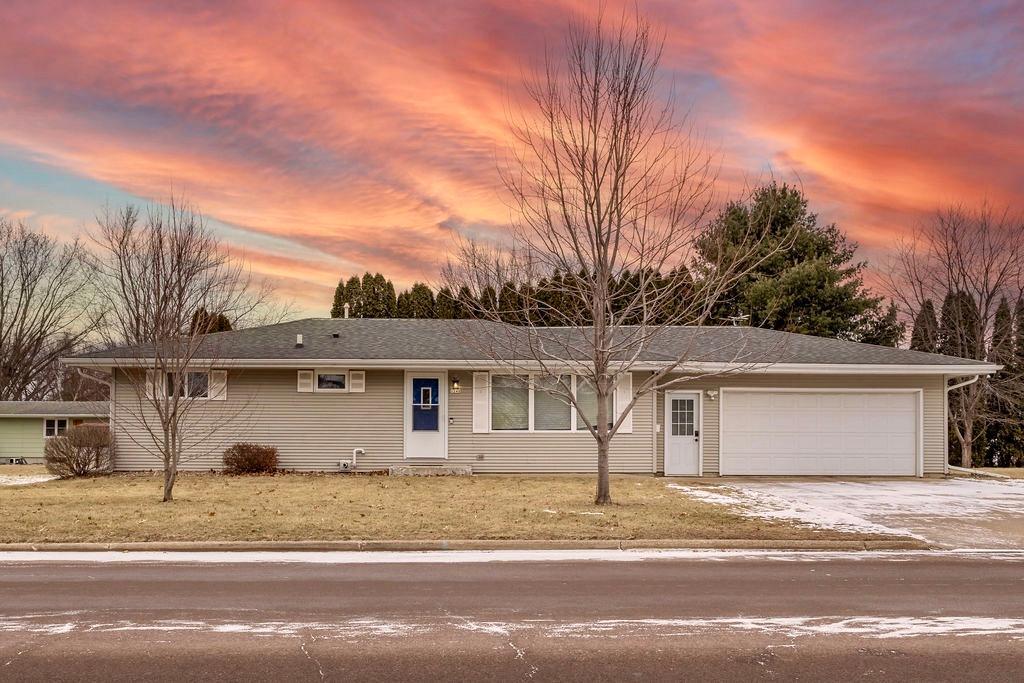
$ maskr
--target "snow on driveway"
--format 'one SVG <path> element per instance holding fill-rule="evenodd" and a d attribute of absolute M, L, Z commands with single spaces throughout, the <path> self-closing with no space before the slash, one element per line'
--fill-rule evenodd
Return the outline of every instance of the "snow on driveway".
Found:
<path fill-rule="evenodd" d="M 915 480 L 753 480 L 705 486 L 672 484 L 668 487 L 707 502 L 731 505 L 741 514 L 768 519 L 791 521 L 818 528 L 852 532 L 904 535 L 952 547 L 997 548 L 1024 548 L 1024 482 L 969 479 Z"/>

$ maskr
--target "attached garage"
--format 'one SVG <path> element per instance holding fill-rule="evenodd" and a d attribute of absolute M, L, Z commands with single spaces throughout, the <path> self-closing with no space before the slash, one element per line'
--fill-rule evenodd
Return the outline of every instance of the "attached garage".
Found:
<path fill-rule="evenodd" d="M 720 410 L 720 474 L 725 475 L 919 476 L 922 471 L 922 392 L 918 389 L 901 390 L 827 389 L 736 389 L 722 390 Z"/>

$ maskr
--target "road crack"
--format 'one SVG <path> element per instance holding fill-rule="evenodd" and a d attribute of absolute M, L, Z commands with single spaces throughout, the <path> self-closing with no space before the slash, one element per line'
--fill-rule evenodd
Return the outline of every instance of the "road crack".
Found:
<path fill-rule="evenodd" d="M 300 641 L 300 649 L 308 660 L 316 666 L 321 680 L 322 681 L 326 679 L 324 670 L 320 661 L 307 650 L 305 641 Z"/>

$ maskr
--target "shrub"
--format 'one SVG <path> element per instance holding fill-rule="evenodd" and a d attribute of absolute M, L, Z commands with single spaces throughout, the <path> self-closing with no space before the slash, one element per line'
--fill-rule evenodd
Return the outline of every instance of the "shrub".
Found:
<path fill-rule="evenodd" d="M 223 457 L 224 471 L 229 474 L 239 475 L 244 474 L 271 473 L 277 470 L 278 462 L 278 451 L 276 447 L 250 443 L 236 443 L 225 451 Z"/>
<path fill-rule="evenodd" d="M 45 466 L 50 473 L 62 477 L 77 477 L 108 473 L 112 470 L 112 436 L 108 426 L 99 424 L 84 424 L 72 427 L 63 435 L 47 439 L 44 450 Z"/>

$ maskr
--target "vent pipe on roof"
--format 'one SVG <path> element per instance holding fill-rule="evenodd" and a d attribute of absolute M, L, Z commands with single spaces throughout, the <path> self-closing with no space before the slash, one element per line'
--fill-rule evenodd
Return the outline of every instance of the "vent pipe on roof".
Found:
<path fill-rule="evenodd" d="M 349 318 L 350 304 L 347 302 L 343 304 L 343 316 L 344 320 Z"/>
<path fill-rule="evenodd" d="M 297 334 L 296 336 L 296 340 L 295 347 L 297 348 L 301 348 L 304 346 L 303 341 L 303 335 L 301 334 Z"/>

